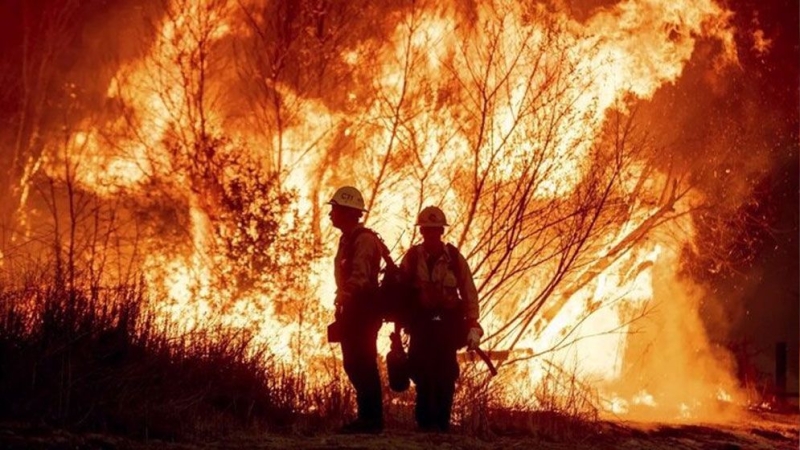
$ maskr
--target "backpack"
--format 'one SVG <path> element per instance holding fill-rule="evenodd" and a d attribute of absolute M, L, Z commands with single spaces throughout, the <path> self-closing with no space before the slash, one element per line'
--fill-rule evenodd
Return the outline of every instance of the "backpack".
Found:
<path fill-rule="evenodd" d="M 376 303 L 378 312 L 382 320 L 386 322 L 394 322 L 395 328 L 391 336 L 391 348 L 386 357 L 387 372 L 390 388 L 396 392 L 404 392 L 410 387 L 410 365 L 401 338 L 401 328 L 411 320 L 412 306 L 414 302 L 414 289 L 411 284 L 403 280 L 400 270 L 391 257 L 390 251 L 380 236 L 374 231 L 368 228 L 358 228 L 350 238 L 345 251 L 347 260 L 352 258 L 354 242 L 357 236 L 363 232 L 371 232 L 377 239 L 385 266 L 380 272 L 379 284 L 372 300 Z"/>
<path fill-rule="evenodd" d="M 391 257 L 390 251 L 378 233 L 371 229 L 364 227 L 355 230 L 348 243 L 345 252 L 348 261 L 352 256 L 354 243 L 358 235 L 364 232 L 372 233 L 378 240 L 384 267 L 380 270 L 379 283 L 374 298 L 380 318 L 386 322 L 394 322 L 401 325 L 407 323 L 410 318 L 412 307 L 414 303 L 415 290 L 412 284 L 403 279 L 400 269 Z"/>

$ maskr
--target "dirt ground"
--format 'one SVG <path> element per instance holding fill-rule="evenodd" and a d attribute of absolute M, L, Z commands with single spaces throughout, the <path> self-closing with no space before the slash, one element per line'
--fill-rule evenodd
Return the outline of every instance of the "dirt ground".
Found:
<path fill-rule="evenodd" d="M 220 440 L 188 443 L 173 443 L 161 441 L 140 441 L 100 434 L 78 434 L 52 429 L 11 424 L 0 424 L 0 449 L 78 449 L 185 450 L 250 449 L 469 449 L 536 449 L 549 450 L 640 449 L 663 450 L 694 449 L 799 449 L 800 416 L 796 414 L 751 413 L 740 421 L 723 424 L 675 424 L 608 422 L 601 423 L 597 432 L 589 436 L 557 442 L 528 435 L 475 437 L 458 434 L 421 433 L 409 430 L 388 430 L 379 435 L 341 435 L 326 433 L 308 435 L 290 434 L 263 434 L 238 437 L 228 437 Z"/>

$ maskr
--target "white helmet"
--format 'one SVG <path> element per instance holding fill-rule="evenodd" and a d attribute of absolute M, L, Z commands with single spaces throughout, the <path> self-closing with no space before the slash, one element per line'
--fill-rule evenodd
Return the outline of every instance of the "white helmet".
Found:
<path fill-rule="evenodd" d="M 416 225 L 422 227 L 441 227 L 448 226 L 445 216 L 442 210 L 434 206 L 427 206 L 419 214 Z"/>
<path fill-rule="evenodd" d="M 361 211 L 368 211 L 364 208 L 365 204 L 362 195 L 359 190 L 351 186 L 346 186 L 338 188 L 328 203 L 332 205 L 337 205 L 354 209 Z"/>

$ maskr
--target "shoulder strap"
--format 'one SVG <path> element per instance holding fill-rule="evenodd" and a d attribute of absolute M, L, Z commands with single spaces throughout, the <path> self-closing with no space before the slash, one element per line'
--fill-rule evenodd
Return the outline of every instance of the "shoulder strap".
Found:
<path fill-rule="evenodd" d="M 450 264 L 450 268 L 459 283 L 462 281 L 462 277 L 459 263 L 458 258 L 460 255 L 460 253 L 456 247 L 450 243 L 446 243 L 445 248 L 449 258 Z"/>
<path fill-rule="evenodd" d="M 348 240 L 346 253 L 348 262 L 352 258 L 353 250 L 357 236 L 364 232 L 368 232 L 377 238 L 379 245 L 382 257 L 387 267 L 397 267 L 391 256 L 390 251 L 379 234 L 370 228 L 365 227 L 361 227 L 353 231 L 353 235 Z"/>

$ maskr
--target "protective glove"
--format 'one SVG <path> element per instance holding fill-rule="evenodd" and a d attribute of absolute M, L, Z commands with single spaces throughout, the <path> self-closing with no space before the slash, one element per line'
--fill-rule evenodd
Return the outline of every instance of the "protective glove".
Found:
<path fill-rule="evenodd" d="M 467 346 L 468 350 L 476 350 L 479 346 L 481 338 L 483 334 L 483 330 L 479 327 L 471 327 L 468 332 L 467 337 Z"/>

